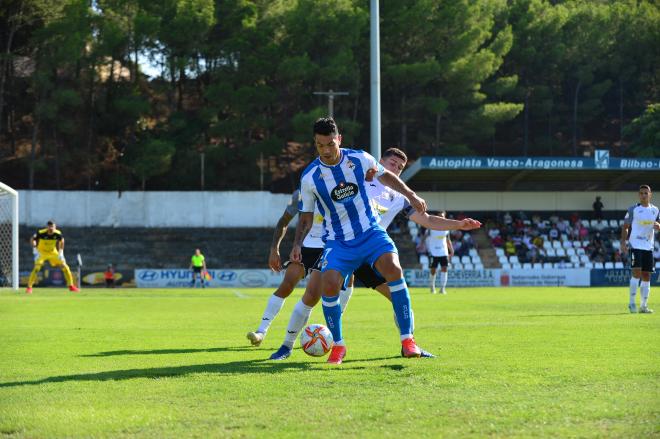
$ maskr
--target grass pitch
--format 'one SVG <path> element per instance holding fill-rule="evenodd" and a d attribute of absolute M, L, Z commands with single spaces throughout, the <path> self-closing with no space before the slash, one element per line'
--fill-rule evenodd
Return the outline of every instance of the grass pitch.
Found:
<path fill-rule="evenodd" d="M 297 347 L 289 360 L 278 362 L 265 360 L 281 343 L 289 316 L 302 291 L 298 290 L 289 298 L 261 347 L 249 347 L 244 333 L 256 329 L 271 290 L 185 290 L 87 289 L 77 295 L 61 290 L 36 288 L 32 297 L 6 291 L 0 293 L 0 437 L 365 437 L 660 437 L 660 316 L 627 313 L 627 287 L 614 288 L 496 288 L 452 289 L 447 296 L 431 295 L 424 289 L 412 289 L 418 344 L 439 356 L 435 359 L 402 359 L 390 304 L 374 292 L 357 288 L 343 321 L 349 353 L 344 364 L 337 367 L 306 355 Z M 309 322 L 325 321 L 318 306 Z"/>

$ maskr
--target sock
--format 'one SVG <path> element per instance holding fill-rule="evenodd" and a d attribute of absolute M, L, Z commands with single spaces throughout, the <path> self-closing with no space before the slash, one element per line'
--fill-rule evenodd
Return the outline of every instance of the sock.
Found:
<path fill-rule="evenodd" d="M 414 333 L 414 312 L 412 308 L 410 309 L 411 325 L 411 333 Z M 395 324 L 398 330 L 400 328 L 397 320 L 396 313 L 393 313 L 393 316 Z"/>
<path fill-rule="evenodd" d="M 448 273 L 446 272 L 441 272 L 440 275 L 440 286 L 442 290 L 444 290 L 446 286 L 448 277 Z"/>
<path fill-rule="evenodd" d="M 633 306 L 635 305 L 635 298 L 637 291 L 638 283 L 639 279 L 632 277 L 631 276 L 630 283 L 630 297 L 629 304 Z"/>
<path fill-rule="evenodd" d="M 334 343 L 339 346 L 344 346 L 341 322 L 341 307 L 339 301 L 339 296 L 322 296 L 322 307 L 326 323 L 333 336 Z"/>
<path fill-rule="evenodd" d="M 430 274 L 430 287 L 433 292 L 435 289 L 436 275 L 438 274 Z"/>
<path fill-rule="evenodd" d="M 66 263 L 63 263 L 61 269 L 62 271 L 66 282 L 69 287 L 73 285 L 73 277 L 69 267 Z"/>
<path fill-rule="evenodd" d="M 411 314 L 411 306 L 409 292 L 405 280 L 402 278 L 392 282 L 388 282 L 388 285 L 391 292 L 392 304 L 396 315 L 401 337 L 401 340 L 412 337 Z"/>
<path fill-rule="evenodd" d="M 290 318 L 287 328 L 287 332 L 283 344 L 292 349 L 297 337 L 308 321 L 313 308 L 306 305 L 300 300 L 295 306 Z"/>
<path fill-rule="evenodd" d="M 344 312 L 353 292 L 353 287 L 351 286 L 352 287 L 347 287 L 342 289 L 340 292 L 339 296 L 340 300 L 341 310 L 342 314 Z"/>
<path fill-rule="evenodd" d="M 279 297 L 272 294 L 268 302 L 265 310 L 263 314 L 261 323 L 257 331 L 258 332 L 265 334 L 268 330 L 272 322 L 277 315 L 281 309 L 284 303 L 285 299 Z"/>
<path fill-rule="evenodd" d="M 648 302 L 648 300 L 650 293 L 650 281 L 642 281 L 640 285 L 641 300 L 640 301 L 640 307 L 646 307 Z"/>

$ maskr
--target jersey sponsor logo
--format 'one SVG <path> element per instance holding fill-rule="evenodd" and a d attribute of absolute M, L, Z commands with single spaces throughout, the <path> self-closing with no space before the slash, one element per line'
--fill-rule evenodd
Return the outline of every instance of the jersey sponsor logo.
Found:
<path fill-rule="evenodd" d="M 331 198 L 336 202 L 344 204 L 349 202 L 356 197 L 359 192 L 358 186 L 356 184 L 349 182 L 340 182 L 331 192 Z"/>

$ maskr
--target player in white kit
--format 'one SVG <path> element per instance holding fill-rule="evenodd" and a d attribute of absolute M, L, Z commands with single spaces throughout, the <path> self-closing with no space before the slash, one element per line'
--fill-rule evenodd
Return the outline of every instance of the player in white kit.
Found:
<path fill-rule="evenodd" d="M 630 207 L 625 216 L 621 234 L 621 252 L 626 253 L 629 244 L 632 273 L 629 292 L 630 296 L 628 309 L 632 314 L 637 312 L 635 297 L 639 286 L 641 295 L 639 313 L 654 313 L 648 306 L 648 300 L 650 293 L 650 281 L 651 275 L 654 271 L 654 259 L 653 254 L 655 230 L 660 230 L 660 213 L 659 208 L 650 203 L 652 193 L 649 185 L 642 185 L 639 189 L 639 196 L 640 202 Z"/>
<path fill-rule="evenodd" d="M 447 273 L 449 262 L 454 253 L 449 234 L 449 230 L 429 230 L 429 234 L 426 241 L 429 254 L 431 258 L 429 266 L 430 270 L 430 289 L 432 294 L 436 294 L 436 277 L 438 264 L 441 268 L 440 277 L 440 290 L 441 294 L 446 294 L 446 288 L 448 273 Z M 445 213 L 443 210 L 438 216 L 445 219 Z"/>
<path fill-rule="evenodd" d="M 323 223 L 323 218 L 318 211 L 314 211 L 313 225 L 303 242 L 301 262 L 297 263 L 288 262 L 281 264 L 279 249 L 280 244 L 286 232 L 287 227 L 290 222 L 299 212 L 300 192 L 296 190 L 274 229 L 269 258 L 269 266 L 273 271 L 278 272 L 286 268 L 285 276 L 278 288 L 270 297 L 257 330 L 253 332 L 248 332 L 247 337 L 253 346 L 259 346 L 265 337 L 272 322 L 282 308 L 285 300 L 293 291 L 297 284 L 314 270 L 319 271 L 319 267 L 314 266 L 322 253 L 324 245 L 322 238 L 324 232 Z M 320 284 L 320 277 L 310 276 L 307 288 L 318 288 Z"/>

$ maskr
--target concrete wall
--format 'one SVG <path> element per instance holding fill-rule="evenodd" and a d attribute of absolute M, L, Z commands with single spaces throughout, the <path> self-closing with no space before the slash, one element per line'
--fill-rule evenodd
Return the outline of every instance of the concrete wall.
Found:
<path fill-rule="evenodd" d="M 41 226 L 51 218 L 63 226 L 146 227 L 273 227 L 290 199 L 290 195 L 265 192 L 124 192 L 120 195 L 116 192 L 78 191 L 19 191 L 20 224 L 30 226 Z M 421 192 L 420 196 L 426 199 L 430 209 L 455 211 L 513 211 L 524 210 L 563 211 L 590 210 L 596 195 L 601 196 L 606 210 L 616 210 L 622 213 L 637 200 L 635 192 L 453 192 L 441 193 Z"/>
<path fill-rule="evenodd" d="M 290 195 L 265 192 L 124 192 L 119 196 L 117 192 L 75 191 L 19 191 L 19 220 L 22 225 L 35 226 L 43 225 L 51 218 L 63 226 L 145 227 L 272 227 L 280 217 L 287 203 L 290 199 Z"/>

